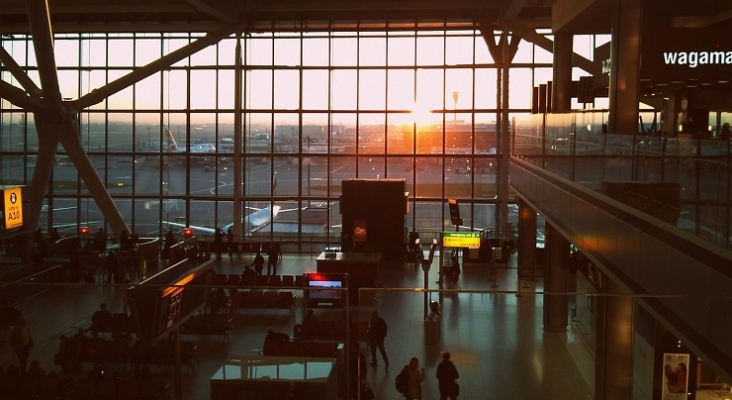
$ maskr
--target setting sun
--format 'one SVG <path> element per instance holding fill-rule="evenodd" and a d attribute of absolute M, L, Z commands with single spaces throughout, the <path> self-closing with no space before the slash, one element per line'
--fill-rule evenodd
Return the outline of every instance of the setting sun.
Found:
<path fill-rule="evenodd" d="M 425 105 L 415 104 L 410 115 L 411 122 L 415 124 L 419 127 L 427 126 L 435 123 L 436 115 L 427 107 Z"/>

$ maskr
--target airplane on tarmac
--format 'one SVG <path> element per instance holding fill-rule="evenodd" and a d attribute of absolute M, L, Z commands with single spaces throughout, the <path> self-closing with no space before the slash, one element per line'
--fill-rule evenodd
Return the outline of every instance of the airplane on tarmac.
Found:
<path fill-rule="evenodd" d="M 308 209 L 304 207 L 288 209 L 282 209 L 281 205 L 276 205 L 272 200 L 265 208 L 246 207 L 254 212 L 245 216 L 242 220 L 243 232 L 243 236 L 248 236 L 272 222 L 281 213 Z M 189 224 L 167 221 L 163 221 L 166 225 L 179 228 L 192 228 L 196 234 L 214 235 L 217 229 L 208 227 L 189 225 Z M 277 178 L 277 173 L 275 172 L 272 185 L 272 194 L 276 194 Z M 233 222 L 226 225 L 221 228 L 224 234 L 235 224 Z"/>
<path fill-rule="evenodd" d="M 166 150 L 167 154 L 186 153 L 186 147 L 179 147 L 179 146 L 172 133 L 169 128 L 166 128 L 167 144 L 167 148 Z M 190 154 L 199 154 L 204 153 L 209 154 L 213 154 L 217 151 L 216 146 L 212 143 L 190 143 Z M 207 157 L 198 157 L 191 158 L 192 161 L 204 166 L 209 170 L 212 168 L 211 159 L 216 159 L 212 156 L 211 158 Z M 182 165 L 183 158 L 177 158 L 167 159 L 164 160 L 164 166 Z M 222 170 L 226 170 L 226 167 L 221 166 Z"/>

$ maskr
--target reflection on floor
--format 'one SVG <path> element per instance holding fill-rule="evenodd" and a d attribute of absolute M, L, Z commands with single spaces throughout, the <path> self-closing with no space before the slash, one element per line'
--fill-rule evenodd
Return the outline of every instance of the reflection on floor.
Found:
<path fill-rule="evenodd" d="M 729 391 L 700 390 L 699 390 L 696 393 L 696 400 L 732 400 L 732 393 Z"/>
<path fill-rule="evenodd" d="M 439 398 L 435 370 L 443 351 L 449 351 L 460 374 L 461 398 L 519 399 L 528 398 L 557 399 L 593 399 L 594 361 L 588 355 L 586 348 L 570 329 L 563 333 L 544 332 L 542 320 L 542 298 L 532 292 L 541 289 L 541 279 L 518 282 L 514 259 L 508 265 L 496 268 L 495 284 L 490 280 L 491 265 L 465 265 L 459 283 L 461 290 L 444 294 L 440 336 L 435 344 L 425 344 L 424 316 L 426 300 L 438 299 L 438 294 L 396 288 L 422 288 L 426 280 L 432 290 L 436 288 L 436 266 L 427 278 L 421 269 L 409 264 L 383 265 L 380 272 L 380 283 L 387 289 L 378 296 L 378 310 L 389 326 L 385 344 L 392 368 L 385 369 L 380 357 L 378 367 L 369 367 L 368 379 L 378 399 L 398 399 L 402 397 L 394 390 L 394 377 L 411 357 L 417 357 L 428 374 L 423 386 L 425 400 Z M 60 335 L 79 325 L 88 326 L 90 315 L 105 301 L 113 312 L 124 311 L 124 289 L 91 284 L 80 284 L 73 287 L 56 288 L 24 302 L 19 308 L 29 319 L 36 343 L 30 358 L 39 361 L 46 370 L 54 370 L 53 355 L 57 351 Z M 186 400 L 210 399 L 209 378 L 231 356 L 260 353 L 267 327 L 292 334 L 294 324 L 302 320 L 302 307 L 292 314 L 285 310 L 240 310 L 234 315 L 232 340 L 227 342 L 222 335 L 182 335 L 184 341 L 195 341 L 198 345 L 199 364 L 194 372 L 184 370 L 182 398 Z M 315 256 L 284 255 L 278 274 L 300 274 L 306 271 L 315 271 Z M 251 260 L 249 256 L 225 257 L 217 267 L 217 273 L 240 273 Z M 172 379 L 172 367 L 164 366 L 150 368 L 153 374 L 164 379 Z M 367 320 L 372 304 L 363 304 L 354 316 Z M 109 365 L 110 372 L 132 373 Z"/>

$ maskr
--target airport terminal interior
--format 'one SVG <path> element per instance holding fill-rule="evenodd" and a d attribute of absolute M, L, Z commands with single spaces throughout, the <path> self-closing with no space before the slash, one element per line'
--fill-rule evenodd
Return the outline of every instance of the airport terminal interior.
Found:
<path fill-rule="evenodd" d="M 730 150 L 732 114 L 732 5 L 725 1 L 593 0 L 328 1 L 324 0 L 108 0 L 0 0 L 0 392 L 12 399 L 426 399 L 442 399 L 459 389 L 459 398 L 514 399 L 520 398 L 638 400 L 732 399 L 732 254 L 732 174 Z M 396 377 L 415 358 L 425 380 L 400 394 Z M 449 356 L 460 377 L 437 382 L 437 368 Z M 377 315 L 387 323 L 386 337 L 377 338 Z"/>

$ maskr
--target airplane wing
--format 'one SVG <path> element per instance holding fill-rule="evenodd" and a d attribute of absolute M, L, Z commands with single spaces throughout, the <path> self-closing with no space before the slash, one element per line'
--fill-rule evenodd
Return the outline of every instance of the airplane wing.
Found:
<path fill-rule="evenodd" d="M 163 225 L 164 224 L 170 227 L 182 228 L 186 228 L 188 227 L 193 229 L 195 233 L 210 235 L 215 235 L 215 228 L 210 228 L 199 226 L 190 225 L 182 223 L 167 221 L 163 221 Z"/>
<path fill-rule="evenodd" d="M 50 211 L 54 211 L 70 210 L 77 209 L 77 207 L 62 207 L 54 208 L 49 210 L 48 206 L 44 204 L 42 207 L 41 211 L 42 213 L 46 213 Z"/>
<path fill-rule="evenodd" d="M 279 213 L 289 212 L 305 210 L 309 208 L 306 206 L 304 206 L 299 208 L 282 209 L 280 208 L 278 212 Z M 277 207 L 281 207 L 279 206 L 274 206 Z"/>

